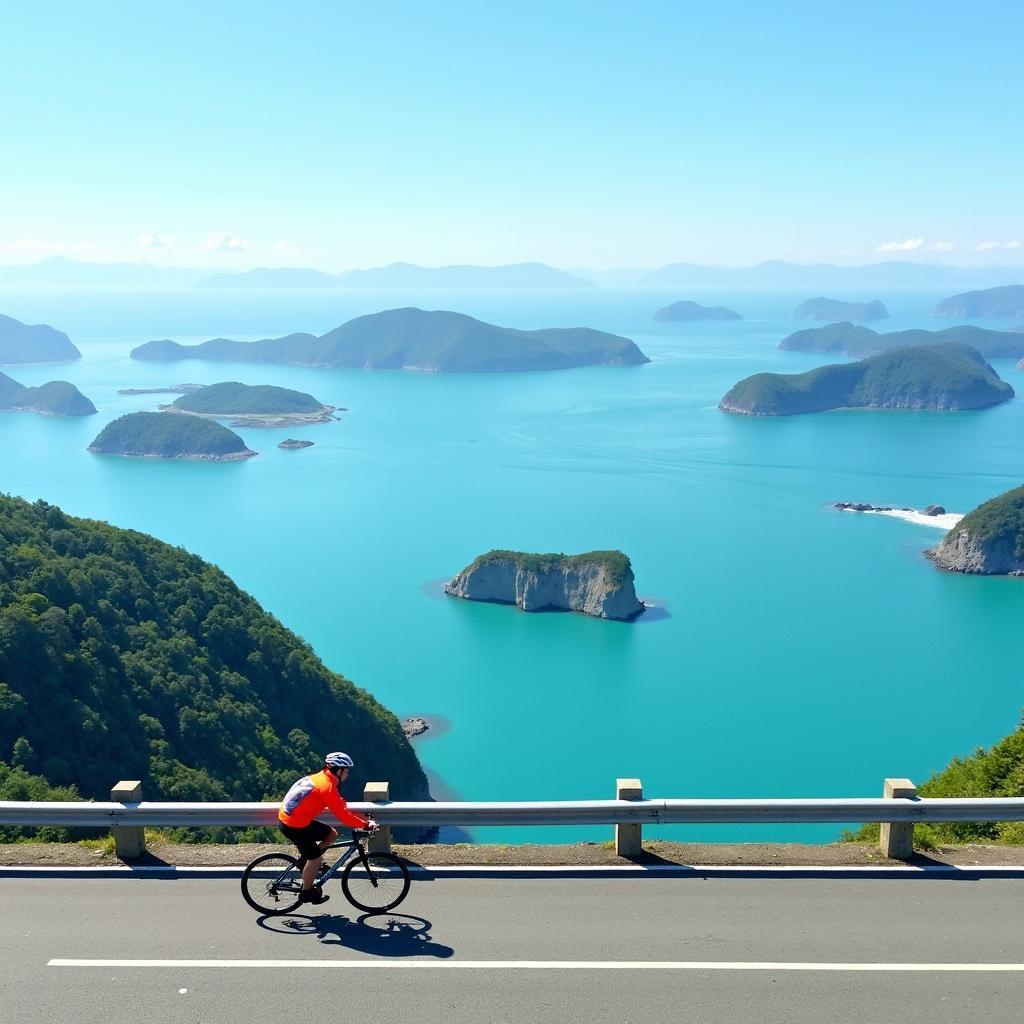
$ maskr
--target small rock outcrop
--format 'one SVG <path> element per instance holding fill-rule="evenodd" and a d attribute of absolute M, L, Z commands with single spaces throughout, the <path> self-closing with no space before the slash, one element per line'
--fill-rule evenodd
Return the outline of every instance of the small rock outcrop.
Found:
<path fill-rule="evenodd" d="M 937 516 L 946 514 L 946 510 L 944 506 L 936 504 L 931 504 L 922 509 L 922 514 L 929 516 Z"/>
<path fill-rule="evenodd" d="M 629 558 L 620 551 L 597 551 L 576 555 L 527 553 L 507 550 L 494 550 L 478 558 L 454 577 L 445 587 L 446 594 L 471 600 L 513 604 L 525 611 L 552 609 L 572 610 L 597 617 L 629 621 L 642 613 L 645 605 L 636 597 L 633 574 Z"/>
<path fill-rule="evenodd" d="M 421 717 L 410 717 L 402 721 L 402 728 L 407 740 L 420 735 L 428 731 L 430 727 L 429 721 Z"/>
<path fill-rule="evenodd" d="M 937 548 L 926 553 L 936 566 L 946 570 L 970 574 L 1003 575 L 1024 575 L 1024 485 L 983 503 L 963 518 L 945 537 Z"/>
<path fill-rule="evenodd" d="M 278 443 L 277 447 L 281 449 L 292 450 L 297 450 L 313 446 L 314 442 L 307 440 L 288 438 Z"/>

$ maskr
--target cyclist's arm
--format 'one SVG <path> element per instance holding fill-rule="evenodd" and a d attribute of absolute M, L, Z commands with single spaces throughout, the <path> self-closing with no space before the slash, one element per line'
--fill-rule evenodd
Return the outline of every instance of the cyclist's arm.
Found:
<path fill-rule="evenodd" d="M 352 828 L 364 829 L 367 825 L 367 819 L 349 810 L 345 800 L 339 796 L 332 795 L 326 799 L 327 808 L 336 816 L 342 825 Z"/>

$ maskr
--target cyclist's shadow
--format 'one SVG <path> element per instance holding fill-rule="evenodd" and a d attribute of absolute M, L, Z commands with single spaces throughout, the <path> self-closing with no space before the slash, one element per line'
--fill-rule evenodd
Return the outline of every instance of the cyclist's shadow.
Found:
<path fill-rule="evenodd" d="M 365 914 L 354 921 L 343 915 L 326 915 L 308 916 L 295 914 L 260 917 L 257 922 L 260 927 L 277 933 L 301 936 L 316 936 L 321 944 L 334 945 L 380 957 L 432 956 L 438 958 L 448 958 L 454 955 L 454 949 L 433 940 L 430 934 L 432 924 L 424 918 L 392 913 Z"/>

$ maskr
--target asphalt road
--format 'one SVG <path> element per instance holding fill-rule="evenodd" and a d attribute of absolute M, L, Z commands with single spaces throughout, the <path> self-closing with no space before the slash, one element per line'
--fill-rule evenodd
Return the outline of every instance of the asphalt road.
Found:
<path fill-rule="evenodd" d="M 335 882 L 331 901 L 314 913 L 260 920 L 241 900 L 237 879 L 0 878 L 0 1020 L 21 1024 L 87 1024 L 300 1021 L 356 1018 L 455 1024 L 474 1022 L 729 1022 L 919 1022 L 1020 1022 L 1024 997 L 1024 878 L 792 878 L 753 876 L 738 878 L 418 878 L 400 912 L 369 918 L 349 907 Z"/>

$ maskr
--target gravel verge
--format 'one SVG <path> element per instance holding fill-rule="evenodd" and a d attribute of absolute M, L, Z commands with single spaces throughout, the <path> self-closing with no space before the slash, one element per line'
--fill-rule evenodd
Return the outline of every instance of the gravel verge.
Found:
<path fill-rule="evenodd" d="M 608 866 L 629 864 L 707 866 L 826 866 L 830 867 L 930 865 L 981 866 L 1024 866 L 1024 847 L 976 845 L 950 846 L 916 854 L 910 863 L 883 858 L 875 845 L 854 843 L 823 845 L 781 844 L 696 844 L 658 841 L 645 844 L 642 858 L 619 858 L 610 844 L 586 843 L 559 845 L 494 845 L 478 844 L 396 845 L 393 849 L 413 863 L 428 866 Z M 152 843 L 146 857 L 132 864 L 188 866 L 241 866 L 260 854 L 282 849 L 278 844 L 204 845 Z M 0 845 L 0 866 L 99 866 L 123 864 L 112 851 L 73 844 L 22 843 Z"/>

